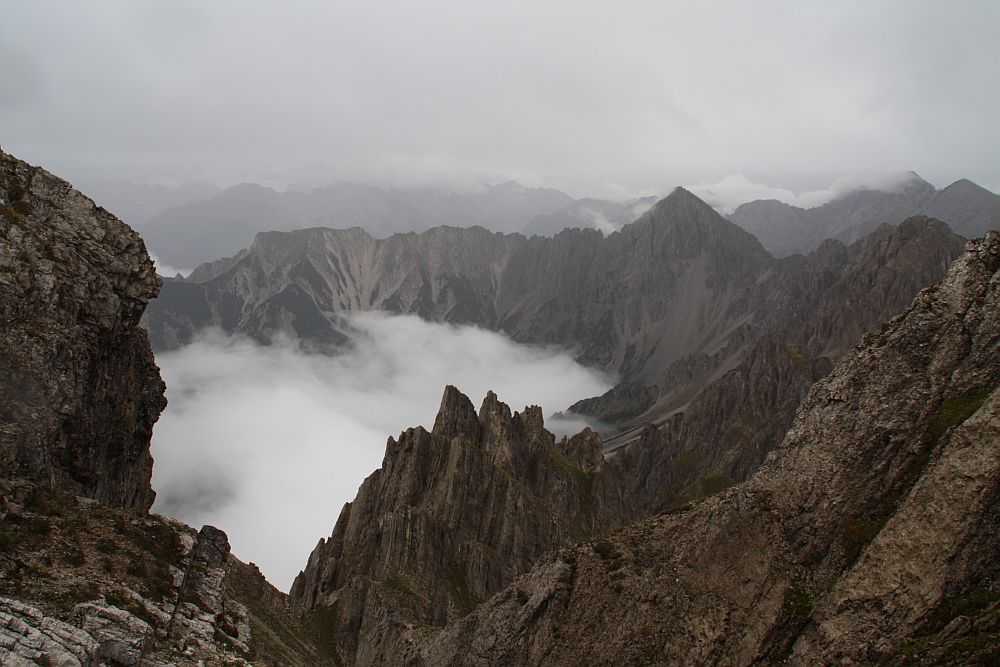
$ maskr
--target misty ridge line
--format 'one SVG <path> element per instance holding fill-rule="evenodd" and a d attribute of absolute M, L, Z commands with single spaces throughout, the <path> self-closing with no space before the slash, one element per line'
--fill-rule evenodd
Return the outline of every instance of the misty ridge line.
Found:
<path fill-rule="evenodd" d="M 518 345 L 499 333 L 471 326 L 431 323 L 411 315 L 361 312 L 344 315 L 352 342 L 333 353 L 317 351 L 304 341 L 277 335 L 269 346 L 216 330 L 202 331 L 190 345 L 157 355 L 169 402 L 153 433 L 155 510 L 194 525 L 209 524 L 225 529 L 237 554 L 256 563 L 274 584 L 286 591 L 317 539 L 329 533 L 331 518 L 355 495 L 362 480 L 379 467 L 388 438 L 418 424 L 432 425 L 444 387 L 450 384 L 480 398 L 492 390 L 510 405 L 541 405 L 546 412 L 546 428 L 558 437 L 575 434 L 594 422 L 555 414 L 584 395 L 600 394 L 615 380 L 605 372 L 585 368 L 555 346 Z"/>
<path fill-rule="evenodd" d="M 341 229 L 360 227 L 380 240 L 398 233 L 421 232 L 438 226 L 469 227 L 479 226 L 496 232 L 551 236 L 566 228 L 598 229 L 606 237 L 639 218 L 659 199 L 648 191 L 619 193 L 618 198 L 576 198 L 553 188 L 529 188 L 512 181 L 483 186 L 483 193 L 427 188 L 402 189 L 344 181 L 307 191 L 275 189 L 247 182 L 221 191 L 196 190 L 188 185 L 174 193 L 153 198 L 164 203 L 158 207 L 141 197 L 150 187 L 100 181 L 89 190 L 97 201 L 143 232 L 150 252 L 158 257 L 162 275 L 187 275 L 199 264 L 234 255 L 251 244 L 255 234 L 264 231 L 289 231 L 318 227 Z M 684 187 L 732 221 L 756 235 L 770 252 L 788 254 L 782 242 L 772 239 L 767 225 L 746 209 L 777 201 L 795 210 L 802 219 L 782 230 L 782 234 L 809 239 L 808 245 L 795 245 L 795 251 L 809 250 L 826 236 L 846 241 L 857 239 L 828 220 L 808 218 L 831 205 L 846 209 L 836 215 L 853 218 L 855 224 L 864 222 L 850 203 L 852 196 L 897 196 L 895 218 L 924 212 L 936 218 L 953 210 L 954 204 L 935 206 L 928 198 L 931 193 L 944 193 L 962 181 L 940 190 L 911 171 L 872 171 L 838 178 L 825 188 L 798 192 L 754 181 L 742 174 L 732 174 L 716 182 L 704 181 Z M 872 215 L 884 216 L 889 209 L 873 205 Z M 906 191 L 926 189 L 924 199 Z M 962 233 L 973 235 L 969 230 L 946 219 Z M 184 192 L 192 193 L 190 201 L 178 201 Z M 972 183 L 986 195 L 996 195 Z M 783 211 L 778 220 L 791 214 Z"/>

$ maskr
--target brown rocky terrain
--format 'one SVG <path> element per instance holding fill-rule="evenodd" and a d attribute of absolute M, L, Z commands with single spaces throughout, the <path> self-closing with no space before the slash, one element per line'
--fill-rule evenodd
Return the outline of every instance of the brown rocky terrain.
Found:
<path fill-rule="evenodd" d="M 198 531 L 174 521 L 146 513 L 153 499 L 149 445 L 151 429 L 165 404 L 164 389 L 139 317 L 160 286 L 139 236 L 53 175 L 0 152 L 0 418 L 0 665 L 168 665 L 239 664 L 284 665 L 335 664 L 335 657 L 316 629 L 322 614 L 293 607 L 255 569 L 232 558 L 225 534 L 209 525 Z"/>
<path fill-rule="evenodd" d="M 112 505 L 148 510 L 155 498 L 149 484 L 152 466 L 148 445 L 152 427 L 165 405 L 164 390 L 145 332 L 138 324 L 148 301 L 156 296 L 160 285 L 139 235 L 58 178 L 5 154 L 0 154 L 0 322 L 0 383 L 0 476 L 23 476 L 51 486 L 67 488 Z"/>
<path fill-rule="evenodd" d="M 646 519 L 625 529 L 549 556 L 529 573 L 426 644 L 409 664 L 447 665 L 790 664 L 992 664 L 1000 654 L 1000 561 L 997 546 L 1000 487 L 1000 353 L 1000 234 L 972 243 L 941 285 L 923 291 L 906 313 L 865 338 L 809 393 L 786 437 L 751 480 L 704 500 Z"/>
<path fill-rule="evenodd" d="M 345 506 L 330 538 L 321 541 L 293 585 L 289 597 L 308 608 L 323 606 L 332 608 L 337 644 L 345 664 L 383 664 L 395 662 L 426 634 L 467 613 L 527 569 L 544 553 L 623 524 L 633 513 L 624 498 L 621 481 L 603 462 L 599 437 L 589 430 L 558 441 L 543 426 L 540 407 L 513 413 L 490 392 L 477 413 L 470 401 L 453 387 L 447 387 L 432 431 L 410 429 L 388 442 L 382 466 L 363 483 L 355 500 Z"/>

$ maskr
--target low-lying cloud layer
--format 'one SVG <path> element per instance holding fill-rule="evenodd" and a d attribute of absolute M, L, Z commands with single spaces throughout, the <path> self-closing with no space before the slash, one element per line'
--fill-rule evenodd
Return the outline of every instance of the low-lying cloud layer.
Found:
<path fill-rule="evenodd" d="M 578 365 L 566 352 L 515 344 L 501 335 L 476 328 L 429 323 L 415 317 L 365 313 L 349 317 L 359 334 L 351 350 L 338 356 L 315 356 L 288 339 L 268 347 L 210 332 L 179 351 L 157 355 L 170 403 L 155 429 L 152 448 L 155 459 L 153 484 L 158 494 L 154 511 L 174 516 L 195 526 L 210 523 L 227 531 L 236 556 L 257 563 L 272 583 L 286 590 L 318 539 L 329 535 L 344 502 L 352 500 L 361 481 L 381 464 L 386 438 L 416 424 L 431 428 L 445 384 L 454 384 L 477 404 L 491 388 L 516 411 L 528 404 L 541 404 L 547 416 L 582 398 L 604 392 L 612 379 Z"/>

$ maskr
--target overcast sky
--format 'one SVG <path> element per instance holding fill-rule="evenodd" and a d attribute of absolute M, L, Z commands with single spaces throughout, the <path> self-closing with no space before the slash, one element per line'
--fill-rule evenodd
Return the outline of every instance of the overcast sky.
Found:
<path fill-rule="evenodd" d="M 1000 184 L 1000 1 L 808 2 L 469 2 L 269 2 L 231 1 L 91 2 L 6 2 L 0 24 L 0 146 L 71 180 L 98 177 L 149 183 L 196 179 L 227 185 L 243 181 L 319 185 L 339 178 L 381 183 L 464 185 L 512 178 L 526 184 L 558 187 L 576 196 L 667 192 L 675 184 L 712 184 L 734 178 L 798 192 L 826 187 L 836 178 L 866 172 L 914 170 L 940 187 L 965 176 L 995 190 Z"/>

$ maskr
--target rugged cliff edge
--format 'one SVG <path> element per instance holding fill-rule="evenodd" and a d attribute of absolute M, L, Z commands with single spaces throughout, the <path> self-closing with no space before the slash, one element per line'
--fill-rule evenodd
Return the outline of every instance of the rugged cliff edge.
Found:
<path fill-rule="evenodd" d="M 477 414 L 470 401 L 453 387 L 447 387 L 432 431 L 414 427 L 388 442 L 382 467 L 363 483 L 355 500 L 345 506 L 330 538 L 321 541 L 293 585 L 290 596 L 308 608 L 329 609 L 341 658 L 348 664 L 375 665 L 396 662 L 430 632 L 461 616 L 527 570 L 543 553 L 624 524 L 631 514 L 622 494 L 621 482 L 602 460 L 599 436 L 588 430 L 559 442 L 544 428 L 540 407 L 512 413 L 491 391 Z"/>
<path fill-rule="evenodd" d="M 199 530 L 146 513 L 152 502 L 150 431 L 165 403 L 163 386 L 144 330 L 137 326 L 147 303 L 160 287 L 140 237 L 62 180 L 0 152 L 0 663 L 6 666 L 187 665 L 290 665 L 335 664 L 336 658 L 314 627 L 316 615 L 294 607 L 253 568 L 232 557 L 225 534 L 209 525 Z"/>
<path fill-rule="evenodd" d="M 165 405 L 164 387 L 153 359 L 146 333 L 138 324 L 148 301 L 157 295 L 160 285 L 140 236 L 59 178 L 0 152 L 0 348 L 0 477 L 24 476 L 46 485 L 68 488 L 111 505 L 147 510 L 155 498 L 149 483 L 153 464 L 148 450 L 152 427 Z"/>
<path fill-rule="evenodd" d="M 809 393 L 785 439 L 750 481 L 695 504 L 650 518 L 612 535 L 554 554 L 468 616 L 456 622 L 423 647 L 411 664 L 484 665 L 751 664 L 787 660 L 788 664 L 880 663 L 970 664 L 1000 655 L 1000 451 L 1000 234 L 992 233 L 972 243 L 942 284 L 922 292 L 907 312 L 866 337 Z"/>

